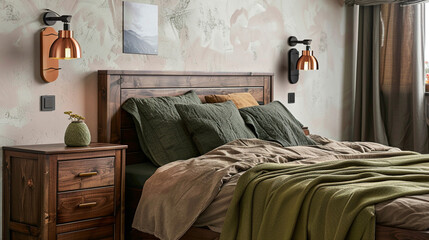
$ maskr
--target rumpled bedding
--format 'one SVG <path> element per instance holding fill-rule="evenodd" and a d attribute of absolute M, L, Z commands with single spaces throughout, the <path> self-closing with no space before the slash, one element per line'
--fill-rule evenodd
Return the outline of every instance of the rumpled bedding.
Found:
<path fill-rule="evenodd" d="M 223 222 L 236 185 L 239 178 L 246 170 L 263 163 L 285 163 L 292 162 L 302 164 L 313 164 L 326 161 L 337 160 L 376 158 L 383 158 L 411 154 L 395 148 L 375 143 L 363 142 L 340 142 L 314 135 L 310 136 L 319 145 L 309 146 L 298 146 L 285 148 L 276 143 L 255 139 L 240 139 L 219 147 L 201 156 L 187 160 L 175 161 L 160 168 L 145 184 L 139 204 L 134 218 L 133 227 L 140 231 L 152 234 L 161 239 L 178 239 L 192 226 L 207 226 L 218 233 L 222 228 Z M 401 198 L 376 205 L 377 223 L 389 226 L 399 226 L 419 230 L 429 229 L 429 210 L 427 204 L 429 196 L 424 195 Z M 403 207 L 404 202 L 414 202 L 413 207 Z M 378 216 L 383 213 L 383 217 Z"/>
<path fill-rule="evenodd" d="M 376 235 L 376 217 L 374 205 L 381 202 L 405 196 L 429 194 L 429 155 L 423 155 L 409 151 L 409 155 L 381 158 L 328 161 L 307 165 L 290 163 L 286 164 L 277 164 L 271 163 L 261 164 L 250 169 L 241 176 L 237 184 L 232 201 L 229 206 L 219 240 L 246 240 L 285 239 L 354 240 L 374 240 Z"/>

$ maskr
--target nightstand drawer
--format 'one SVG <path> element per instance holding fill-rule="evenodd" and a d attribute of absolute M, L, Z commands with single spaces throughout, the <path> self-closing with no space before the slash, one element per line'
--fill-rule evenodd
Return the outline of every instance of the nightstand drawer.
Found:
<path fill-rule="evenodd" d="M 102 240 L 108 240 L 113 239 L 114 229 L 114 225 L 110 225 L 106 226 L 87 229 L 73 232 L 60 234 L 57 235 L 57 240 Z"/>
<path fill-rule="evenodd" d="M 62 223 L 98 217 L 107 216 L 113 215 L 114 211 L 114 188 L 112 187 L 90 190 L 62 193 L 58 194 L 57 217 L 57 223 Z"/>
<path fill-rule="evenodd" d="M 65 191 L 82 189 L 96 187 L 114 185 L 114 157 L 107 157 L 105 158 L 98 158 L 78 160 L 74 160 L 62 161 L 58 162 L 58 191 Z"/>

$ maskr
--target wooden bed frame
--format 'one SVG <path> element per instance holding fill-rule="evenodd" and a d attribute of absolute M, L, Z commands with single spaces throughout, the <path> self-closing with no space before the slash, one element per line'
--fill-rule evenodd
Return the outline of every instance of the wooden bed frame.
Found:
<path fill-rule="evenodd" d="M 129 146 L 126 155 L 126 165 L 147 161 L 140 148 L 133 121 L 130 115 L 121 109 L 121 105 L 130 97 L 137 97 L 141 98 L 163 96 L 173 96 L 180 95 L 190 90 L 194 90 L 205 103 L 204 95 L 215 94 L 225 94 L 237 92 L 250 92 L 260 104 L 267 104 L 273 100 L 272 90 L 273 73 L 222 73 L 200 72 L 175 72 L 153 71 L 134 71 L 100 70 L 98 74 L 98 142 L 125 144 Z M 141 195 L 141 189 L 126 187 L 125 198 L 126 218 L 126 239 L 158 239 L 151 235 L 131 229 L 131 223 Z M 387 227 L 376 225 L 376 240 L 382 240 L 429 239 L 429 231 L 413 231 L 397 228 Z M 191 228 L 181 240 L 213 240 L 219 238 L 219 234 L 203 228 Z"/>

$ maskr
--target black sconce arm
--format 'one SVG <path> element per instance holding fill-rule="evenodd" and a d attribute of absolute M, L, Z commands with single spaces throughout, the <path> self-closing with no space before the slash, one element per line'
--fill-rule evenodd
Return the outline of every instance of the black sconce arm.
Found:
<path fill-rule="evenodd" d="M 296 37 L 292 36 L 288 38 L 288 44 L 291 46 L 296 46 L 298 44 L 305 44 L 303 45 L 309 46 L 311 44 L 312 40 L 310 39 L 305 39 L 301 41 L 299 41 Z"/>
<path fill-rule="evenodd" d="M 71 21 L 72 16 L 70 15 L 59 15 L 58 13 L 51 11 L 47 11 L 43 16 L 43 21 L 45 24 L 46 25 L 50 26 L 54 25 L 57 21 L 60 21 L 64 23 L 64 30 L 69 30 L 69 25 Z"/>

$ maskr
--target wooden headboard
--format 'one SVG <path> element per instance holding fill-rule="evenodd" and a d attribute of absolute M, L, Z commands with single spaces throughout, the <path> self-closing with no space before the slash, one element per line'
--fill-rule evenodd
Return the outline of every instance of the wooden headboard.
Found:
<path fill-rule="evenodd" d="M 128 164 L 140 162 L 144 159 L 144 155 L 140 148 L 133 122 L 130 115 L 121 109 L 121 105 L 129 98 L 134 97 L 144 98 L 148 97 L 167 96 L 173 96 L 180 95 L 190 90 L 194 90 L 200 97 L 204 103 L 204 95 L 217 94 L 224 94 L 240 92 L 250 92 L 260 104 L 266 104 L 272 101 L 272 86 L 274 74 L 270 73 L 253 73 L 249 72 L 241 73 L 221 73 L 199 72 L 175 72 L 153 71 L 129 71 L 107 70 L 100 70 L 98 73 L 98 142 L 119 143 L 128 145 L 126 160 Z"/>

